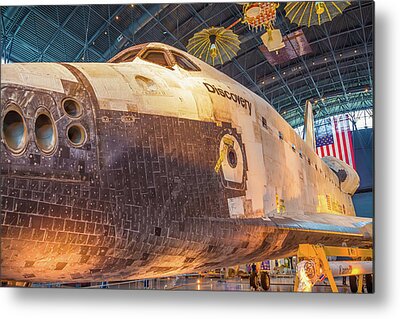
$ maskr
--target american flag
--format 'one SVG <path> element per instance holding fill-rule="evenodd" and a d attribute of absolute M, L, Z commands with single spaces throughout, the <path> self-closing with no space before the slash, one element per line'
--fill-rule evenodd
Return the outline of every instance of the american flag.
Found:
<path fill-rule="evenodd" d="M 316 145 L 317 153 L 321 158 L 327 156 L 333 156 L 345 162 L 356 170 L 352 137 L 352 133 L 350 129 L 349 120 L 348 115 L 343 116 L 331 117 L 320 134 L 317 134 L 316 139 Z"/>

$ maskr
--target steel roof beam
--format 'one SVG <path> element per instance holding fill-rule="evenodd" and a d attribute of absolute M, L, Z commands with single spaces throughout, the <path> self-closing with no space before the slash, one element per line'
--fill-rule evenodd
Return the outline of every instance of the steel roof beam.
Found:
<path fill-rule="evenodd" d="M 61 25 L 59 25 L 56 31 L 57 32 L 54 32 L 52 36 L 48 42 L 46 46 L 40 54 L 39 58 L 37 59 L 41 61 L 45 53 L 50 47 L 53 41 L 56 39 L 62 28 L 64 28 L 66 25 L 70 20 L 77 10 L 78 10 L 79 6 L 75 6 L 75 8 L 74 8 L 63 22 Z"/>
<path fill-rule="evenodd" d="M 361 23 L 363 35 L 364 41 L 364 46 L 366 49 L 366 41 L 367 41 L 365 29 L 364 24 L 364 19 L 362 11 L 361 0 L 358 1 L 359 7 L 359 9 L 361 17 Z M 369 79 L 371 87 L 373 86 L 372 78 L 371 73 L 372 73 L 370 68 L 369 63 L 368 63 Z M 368 62 L 368 51 L 365 50 L 366 57 Z"/>
<path fill-rule="evenodd" d="M 18 20 L 21 13 L 23 9 L 23 7 L 8 7 L 6 11 L 2 14 L 2 20 L 1 18 L 2 26 L 2 32 L 3 36 L 7 37 L 11 32 Z M 6 25 L 4 21 L 5 17 L 9 22 L 6 27 Z M 29 15 L 29 11 L 27 15 L 24 16 L 24 20 L 26 20 L 27 16 L 28 14 Z M 20 25 L 19 23 L 18 27 L 19 29 Z M 9 23 L 10 24 L 12 25 L 10 27 Z"/>
<path fill-rule="evenodd" d="M 358 72 L 352 72 L 348 78 L 343 80 L 346 83 L 351 84 L 348 88 L 348 92 L 352 92 L 356 88 L 357 91 L 365 90 L 365 86 L 369 84 L 368 79 L 368 73 L 360 74 L 360 82 L 354 82 L 354 77 Z M 336 78 L 332 79 L 328 77 L 320 81 L 320 85 L 322 89 L 327 88 L 326 93 L 324 97 L 325 98 L 331 94 L 330 92 L 335 91 L 335 93 L 338 89 L 342 90 L 339 86 L 341 81 Z M 280 97 L 275 100 L 278 103 L 288 98 L 281 94 Z M 300 96 L 307 96 L 308 90 L 305 89 L 301 91 L 299 93 Z M 303 88 L 304 86 L 298 87 Z M 328 89 L 331 88 L 331 90 Z"/>
<path fill-rule="evenodd" d="M 24 42 L 23 45 L 25 47 L 35 53 L 40 54 L 40 53 L 39 49 L 28 43 Z M 12 54 L 13 60 L 15 62 L 27 62 L 26 60 L 22 59 L 15 59 L 20 56 L 19 55 L 15 53 Z M 33 61 L 28 61 L 31 62 Z"/>
<path fill-rule="evenodd" d="M 289 100 L 286 104 L 285 101 L 288 100 L 288 97 L 284 97 L 280 99 L 278 99 L 274 102 L 279 105 L 281 110 L 288 111 L 292 110 L 289 108 L 291 104 Z M 358 86 L 349 87 L 349 90 L 358 89 L 361 87 L 357 85 Z M 329 87 L 331 86 L 331 83 L 328 83 L 324 85 L 323 84 L 322 88 Z M 304 99 L 306 99 L 307 95 L 303 92 L 299 93 L 300 96 L 304 96 Z M 331 95 L 332 93 L 332 91 L 327 91 L 327 95 Z M 353 79 L 350 79 L 344 82 L 349 82 L 353 82 Z M 364 75 L 366 76 L 360 77 L 363 78 L 368 78 L 368 75 Z M 334 85 L 339 84 L 339 82 L 335 82 Z M 368 81 L 365 81 L 365 83 L 368 83 Z"/>
<path fill-rule="evenodd" d="M 338 74 L 345 99 L 348 101 L 347 91 L 346 90 L 343 80 L 342 75 L 339 68 L 333 46 L 326 27 L 326 24 L 324 24 L 324 31 L 328 39 L 329 49 L 330 47 L 330 52 L 332 56 L 335 66 L 337 74 Z"/>
<path fill-rule="evenodd" d="M 276 73 L 279 77 L 284 86 L 288 91 L 292 98 L 295 102 L 302 113 L 304 113 L 304 110 L 300 103 L 297 99 L 293 92 L 290 88 L 285 80 L 275 65 L 273 66 L 272 66 Z M 254 38 L 258 43 L 259 45 L 263 44 L 261 40 L 257 37 L 254 37 Z M 282 20 L 285 25 L 286 23 L 283 16 L 281 16 L 281 20 Z M 281 109 L 279 107 L 278 109 L 279 113 Z M 297 56 L 298 56 L 297 51 L 295 51 Z M 287 25 L 287 27 L 289 30 L 290 32 L 290 29 Z M 236 10 L 239 11 L 237 8 L 236 6 Z M 256 83 L 257 87 L 259 86 Z M 312 82 L 313 80 L 311 76 Z M 307 70 L 307 65 L 306 68 Z"/>
<path fill-rule="evenodd" d="M 275 92 L 280 89 L 279 84 L 276 80 L 275 82 L 271 83 L 271 82 L 262 84 L 264 85 L 262 86 L 267 89 L 267 94 L 271 94 Z M 366 64 L 364 60 L 363 60 L 359 62 L 350 61 L 344 62 L 339 65 L 339 68 L 343 69 L 341 68 L 347 69 L 350 67 L 358 66 L 361 65 L 361 66 Z M 328 71 L 330 72 L 335 70 L 333 69 L 332 69 L 330 65 L 328 65 L 324 67 L 317 68 L 312 71 L 315 77 L 319 77 L 319 76 L 324 74 Z M 288 82 L 288 84 L 293 85 L 301 82 L 304 81 L 304 77 L 300 74 L 295 74 L 294 76 L 286 77 Z M 317 82 L 319 81 L 318 79 Z"/>
<path fill-rule="evenodd" d="M 306 70 L 308 74 L 308 76 L 312 83 L 314 87 L 314 89 L 317 94 L 319 98 L 322 98 L 322 94 L 321 94 L 317 85 L 315 82 L 313 77 L 303 57 L 304 56 L 299 55 L 297 51 L 294 47 L 291 41 L 289 39 L 289 42 L 292 47 L 292 48 L 296 54 L 296 56 L 300 59 Z M 287 30 L 288 31 L 290 32 L 290 28 L 286 22 L 287 21 L 283 20 Z"/>
<path fill-rule="evenodd" d="M 166 14 L 165 15 L 165 16 L 159 18 L 160 23 L 162 23 L 163 20 L 167 18 L 181 6 L 181 4 L 177 5 L 174 5 L 172 9 L 170 8 Z M 149 27 L 145 32 L 137 37 L 137 42 L 141 39 L 145 37 L 151 30 Z M 152 15 L 154 16 L 158 15 L 161 11 L 160 12 L 156 12 Z M 149 23 L 150 22 L 152 18 L 150 15 L 150 19 Z M 169 4 L 165 6 L 171 6 L 171 4 Z M 152 12 L 151 8 L 150 7 L 149 11 Z M 135 33 L 137 33 L 136 31 Z"/>
<path fill-rule="evenodd" d="M 340 32 L 330 36 L 331 39 L 342 35 L 354 32 L 361 31 L 361 27 L 358 28 L 349 30 L 348 31 Z M 238 58 L 239 58 L 257 49 L 258 49 L 259 45 L 257 42 L 257 45 L 252 46 L 242 54 L 237 57 Z M 254 69 L 264 65 L 264 64 L 268 64 L 268 60 L 265 60 L 247 69 L 248 71 L 252 71 Z M 328 40 L 328 37 L 323 37 L 325 38 L 318 39 L 308 43 L 311 45 L 316 44 L 318 44 L 327 40 Z M 373 25 L 369 25 L 365 28 L 372 27 L 373 27 Z M 235 78 L 241 75 L 242 74 L 239 74 L 235 76 Z M 223 66 L 227 66 L 230 64 L 228 63 Z M 357 45 L 358 48 L 361 45 Z M 245 43 L 246 41 L 245 42 L 241 42 L 241 43 Z"/>
<path fill-rule="evenodd" d="M 348 103 L 345 101 L 335 101 L 335 103 L 324 108 L 324 112 L 321 112 L 315 115 L 315 120 L 319 120 L 324 118 L 341 114 L 345 113 L 373 109 L 373 104 L 372 100 L 368 101 L 357 103 L 359 102 L 353 102 L 355 103 L 350 102 L 350 106 L 346 107 L 344 106 Z M 284 115 L 285 120 L 293 127 L 295 128 L 303 125 L 303 118 L 298 116 L 290 117 L 285 117 Z"/>
<path fill-rule="evenodd" d="M 29 16 L 31 12 L 29 10 L 28 13 L 24 16 L 22 20 L 18 25 L 16 30 L 12 35 L 13 40 L 21 28 L 23 24 L 27 19 Z M 8 59 L 10 59 L 11 55 L 11 47 L 12 41 L 9 41 L 5 47 L 3 49 L 6 56 L 7 51 L 8 53 Z M 10 28 L 5 36 L 6 37 L 8 37 L 8 35 L 14 26 L 19 17 L 15 19 L 14 18 L 12 22 L 13 24 Z M 22 12 L 22 8 L 21 10 L 16 13 L 20 14 Z"/>
<path fill-rule="evenodd" d="M 322 99 L 323 99 L 333 91 L 331 90 L 338 90 L 337 86 L 341 84 L 341 81 L 336 78 L 331 79 L 326 77 L 325 79 L 321 80 L 319 86 L 320 84 L 321 89 L 326 89 L 326 93 Z M 369 84 L 368 79 L 368 73 L 363 73 L 365 74 L 360 75 L 360 82 L 355 85 L 352 85 L 354 82 L 353 78 L 344 79 L 343 82 L 349 85 L 348 92 L 356 88 L 360 90 L 364 90 L 364 87 Z M 280 109 L 283 109 L 285 105 L 282 105 L 282 101 L 288 100 L 288 97 L 281 94 L 277 94 L 277 93 L 281 92 L 277 88 L 274 93 L 278 95 L 274 100 L 277 106 L 280 104 Z M 307 89 L 300 90 L 305 86 L 301 86 L 298 88 L 300 91 L 298 93 L 299 98 L 304 100 L 309 99 L 309 94 Z M 350 75 L 354 76 L 355 72 Z"/>
<path fill-rule="evenodd" d="M 93 43 L 104 31 L 111 23 L 111 22 L 125 7 L 125 5 L 122 5 L 117 8 L 111 16 L 106 20 L 101 16 L 89 5 L 88 4 L 89 10 L 90 10 L 95 13 L 99 16 L 105 21 L 100 27 L 91 37 L 87 42 L 85 45 L 74 58 L 75 61 L 79 59 L 84 52 L 88 49 L 89 43 Z M 102 59 L 106 60 L 108 56 L 104 54 L 106 53 L 101 53 L 102 57 Z"/>
<path fill-rule="evenodd" d="M 239 65 L 241 69 L 247 76 L 256 87 L 259 92 L 261 92 L 263 97 L 269 102 L 269 100 L 266 96 L 264 92 L 258 85 L 255 80 L 252 79 L 248 72 L 243 69 L 240 64 L 236 59 L 233 59 L 235 63 L 235 64 Z M 289 93 L 296 104 L 302 111 L 303 113 L 303 108 L 301 107 L 300 102 L 299 102 L 290 88 L 287 84 L 286 82 L 280 74 L 281 73 L 277 72 L 284 86 Z M 242 14 L 236 6 L 234 7 L 239 14 Z M 256 37 L 254 37 L 255 40 L 259 43 L 260 43 L 260 40 Z M 274 65 L 274 69 L 277 71 L 276 67 Z"/>
<path fill-rule="evenodd" d="M 159 22 L 160 20 L 161 24 L 163 20 L 167 18 L 170 14 L 179 8 L 182 4 L 178 4 L 180 5 L 175 5 L 173 9 L 169 11 L 167 15 L 162 17 L 163 18 L 159 18 Z M 184 38 L 191 34 L 195 30 L 201 26 L 201 24 L 194 29 L 190 30 L 189 32 L 182 36 L 180 37 L 183 38 Z M 180 28 L 184 28 L 185 24 L 186 25 L 191 21 L 192 17 L 189 18 L 180 25 Z M 220 14 L 221 12 L 219 12 L 206 20 L 207 22 L 210 20 L 211 20 Z M 145 36 L 151 30 L 147 30 L 144 34 L 140 35 L 139 39 Z M 200 11 L 202 11 L 209 6 L 213 5 L 215 3 L 210 3 L 212 4 L 207 4 L 207 7 L 205 7 Z M 229 8 L 227 7 L 222 10 L 222 13 L 223 12 Z M 177 29 L 176 28 L 173 32 L 177 31 Z"/>
<path fill-rule="evenodd" d="M 350 58 L 344 55 L 346 55 L 352 51 L 359 48 L 358 44 L 357 46 L 347 47 L 336 53 L 344 54 L 343 55 L 342 60 L 343 60 Z M 324 58 L 330 56 L 331 52 L 326 54 L 319 55 L 313 59 L 315 60 L 313 61 L 321 61 L 321 63 L 318 63 L 316 66 L 323 64 L 330 63 L 330 61 L 322 61 Z M 303 63 L 295 63 L 297 64 L 292 64 L 281 70 L 282 71 L 289 74 L 292 69 L 297 67 Z M 250 71 L 262 66 L 269 62 L 266 60 L 263 61 L 247 69 Z M 266 79 L 270 78 L 272 74 L 272 72 L 264 77 L 259 79 L 258 82 L 266 81 Z M 352 57 L 358 57 L 363 56 L 363 52 L 361 51 L 356 51 L 359 53 L 355 54 L 352 54 Z M 368 51 L 372 51 L 374 47 L 370 46 L 366 46 Z M 239 74 L 237 74 L 232 78 L 236 79 L 241 76 L 240 72 Z"/>
<path fill-rule="evenodd" d="M 333 116 L 339 115 L 345 113 L 349 113 L 357 111 L 369 110 L 373 109 L 373 105 L 372 104 L 368 104 L 352 105 L 352 109 L 343 109 L 342 105 L 340 104 L 335 106 L 329 107 L 327 107 L 326 112 L 315 115 L 314 120 L 317 121 Z M 288 119 L 284 119 L 294 128 L 297 128 L 303 125 L 304 120 L 300 117 L 293 120 Z"/>
<path fill-rule="evenodd" d="M 328 77 L 320 81 L 320 85 L 322 89 L 328 88 L 332 87 L 335 92 L 338 88 L 338 85 L 340 85 L 340 80 L 336 80 Z M 358 88 L 358 90 L 365 90 L 365 85 L 368 85 L 369 81 L 364 81 L 366 77 L 368 80 L 368 75 L 367 73 L 365 74 L 359 74 L 361 82 L 360 83 L 358 82 L 352 86 L 349 86 L 348 91 L 349 92 L 350 92 L 355 89 L 353 88 Z M 349 78 L 342 80 L 346 83 L 350 83 L 350 84 L 354 83 L 354 75 L 358 73 L 356 72 L 352 72 Z M 299 96 L 307 96 L 307 94 L 308 90 L 305 89 L 299 92 Z M 286 99 L 287 99 L 287 97 L 282 95 L 280 99 L 276 99 L 277 103 Z M 329 96 L 331 91 L 327 90 L 326 93 L 324 97 Z M 334 82 L 331 81 L 334 80 Z M 305 86 L 300 87 L 301 88 Z"/>
<path fill-rule="evenodd" d="M 126 33 L 121 41 L 115 40 L 114 42 L 107 50 L 104 54 L 107 59 L 113 56 L 121 49 L 125 46 L 127 42 L 132 43 L 130 44 L 135 45 L 134 41 L 130 39 L 130 34 L 132 34 L 132 37 L 140 30 L 144 28 L 151 20 L 154 16 L 160 14 L 163 10 L 169 6 L 169 4 L 156 4 L 152 5 L 149 11 L 151 15 L 142 16 L 139 20 L 132 22 L 127 29 Z M 142 37 L 138 37 L 136 43 L 140 38 Z"/>
<path fill-rule="evenodd" d="M 188 5 L 191 10 L 195 15 L 196 19 L 202 24 L 206 26 L 208 29 L 209 25 L 208 22 L 203 19 L 198 13 L 192 5 L 193 4 L 188 4 Z M 257 85 L 256 83 L 251 77 L 248 73 L 246 73 L 247 75 L 248 80 L 254 85 L 255 85 L 257 89 L 256 88 L 257 91 L 263 99 L 264 98 L 269 104 L 269 100 L 268 99 L 262 91 Z M 245 71 L 243 68 L 235 58 L 232 59 L 232 60 L 236 67 L 238 67 L 240 71 L 245 72 Z"/>
<path fill-rule="evenodd" d="M 58 25 L 54 22 L 50 20 L 44 15 L 34 7 L 30 7 L 30 10 L 34 13 L 41 18 L 45 20 L 54 27 L 58 29 Z M 67 36 L 73 39 L 78 43 L 83 46 L 86 44 L 64 28 L 62 28 L 59 30 Z M 87 49 L 100 58 L 102 58 L 101 53 L 98 52 L 92 48 Z"/>
<path fill-rule="evenodd" d="M 29 62 L 35 62 L 37 58 L 36 58 L 32 60 L 27 60 L 26 57 L 22 58 L 14 49 L 14 53 L 12 55 L 12 62 L 20 63 Z M 40 54 L 40 52 L 34 47 L 28 44 L 25 44 L 24 42 L 24 44 L 27 48 L 36 54 Z"/>
<path fill-rule="evenodd" d="M 212 16 L 207 19 L 202 18 L 207 24 L 208 22 L 227 10 L 228 10 L 231 5 L 232 7 L 232 4 L 227 4 L 228 6 L 226 7 L 221 11 Z M 185 38 L 191 34 L 194 34 L 192 33 L 203 25 L 201 24 L 196 27 L 197 28 L 192 29 L 184 35 L 183 34 L 182 38 Z M 181 26 L 181 28 L 185 27 L 183 26 L 190 22 L 192 18 L 188 18 Z M 216 3 L 210 3 L 212 4 L 208 4 L 206 8 L 205 6 L 201 11 L 205 10 L 208 7 L 215 4 Z M 232 17 L 231 17 L 220 24 L 223 25 L 228 21 L 232 20 Z M 200 14 L 199 12 L 198 14 Z"/>
<path fill-rule="evenodd" d="M 176 38 L 165 26 L 160 20 L 153 15 L 141 4 L 139 4 L 140 8 L 143 10 L 150 16 L 154 19 L 161 28 L 165 32 L 177 43 L 180 45 L 183 50 L 186 50 L 186 48 L 181 41 Z"/>

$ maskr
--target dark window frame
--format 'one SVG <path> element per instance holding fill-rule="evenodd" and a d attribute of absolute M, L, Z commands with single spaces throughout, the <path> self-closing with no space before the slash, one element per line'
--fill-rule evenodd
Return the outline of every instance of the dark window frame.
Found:
<path fill-rule="evenodd" d="M 120 52 L 106 62 L 111 63 L 117 63 L 124 62 L 120 60 L 132 51 L 139 50 L 139 51 L 135 58 L 138 57 L 140 57 L 142 50 L 144 50 L 146 48 L 147 44 L 140 44 L 126 49 Z M 133 58 L 132 62 L 134 60 Z"/>
<path fill-rule="evenodd" d="M 182 54 L 175 51 L 171 51 L 168 53 L 170 53 L 173 59 L 174 65 L 176 65 L 180 68 L 186 70 L 184 71 L 193 72 L 197 72 L 201 71 L 200 67 L 189 58 L 186 56 Z M 180 65 L 175 57 L 175 55 L 182 58 L 187 60 L 194 68 L 193 70 L 189 70 L 181 66 Z"/>
<path fill-rule="evenodd" d="M 120 63 L 133 62 L 140 54 L 142 50 L 142 48 L 137 48 L 139 49 L 131 50 L 125 53 L 121 56 L 114 60 L 113 63 Z M 136 52 L 135 56 L 132 59 L 132 53 L 133 53 Z"/>
<path fill-rule="evenodd" d="M 145 61 L 153 64 L 161 66 L 167 68 L 171 68 L 172 66 L 172 64 L 170 58 L 168 54 L 165 50 L 156 48 L 149 48 L 145 50 L 140 54 L 140 58 Z M 145 56 L 150 53 L 153 53 L 151 52 L 161 53 L 163 54 L 166 62 L 166 65 L 161 64 L 147 59 L 146 58 Z"/>

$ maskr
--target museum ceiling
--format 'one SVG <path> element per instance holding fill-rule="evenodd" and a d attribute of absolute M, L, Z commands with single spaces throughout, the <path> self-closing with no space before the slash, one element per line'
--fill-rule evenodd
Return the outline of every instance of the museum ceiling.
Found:
<path fill-rule="evenodd" d="M 293 51 L 286 56 L 273 56 L 262 50 L 263 43 L 261 37 L 266 31 L 252 31 L 246 24 L 238 23 L 230 28 L 238 36 L 241 43 L 237 56 L 224 64 L 214 66 L 247 87 L 271 103 L 293 127 L 302 125 L 305 101 L 309 99 L 314 101 L 317 119 L 345 112 L 372 108 L 373 104 L 373 1 L 355 1 L 330 22 L 319 25 L 301 27 L 287 19 L 284 2 L 277 9 L 274 27 L 280 31 L 284 39 L 292 39 L 296 36 L 304 36 L 299 48 L 293 46 L 294 41 L 289 41 L 285 47 Z M 229 27 L 243 17 L 242 5 L 235 3 L 188 3 L 184 4 L 158 4 L 59 6 L 1 7 L 2 39 L 2 58 L 8 62 L 45 62 L 62 61 L 97 62 L 106 61 L 126 47 L 145 42 L 164 42 L 186 51 L 189 40 L 197 31 L 214 26 Z"/>

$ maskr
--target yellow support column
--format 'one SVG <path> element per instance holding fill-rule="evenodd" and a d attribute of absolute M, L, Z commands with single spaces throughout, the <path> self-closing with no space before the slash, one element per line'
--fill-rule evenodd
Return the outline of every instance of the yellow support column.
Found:
<path fill-rule="evenodd" d="M 320 261 L 321 262 L 323 271 L 326 275 L 329 281 L 332 291 L 332 292 L 337 293 L 338 293 L 338 289 L 331 271 L 325 252 L 323 247 L 321 246 L 314 246 L 315 250 L 316 250 L 316 254 Z"/>
<path fill-rule="evenodd" d="M 356 276 L 358 277 L 358 288 L 357 293 L 363 293 L 363 275 Z"/>
<path fill-rule="evenodd" d="M 370 248 L 366 249 L 364 248 L 342 247 L 326 246 L 306 244 L 300 244 L 297 253 L 297 262 L 299 263 L 301 259 L 306 259 L 315 261 L 316 267 L 321 267 L 323 272 L 327 277 L 329 281 L 332 292 L 338 292 L 338 289 L 328 262 L 327 256 L 343 256 L 352 258 L 354 260 L 372 260 L 373 256 L 373 250 Z M 363 275 L 358 275 L 358 293 L 363 293 Z M 294 286 L 294 291 L 297 291 L 299 286 L 299 281 L 296 270 L 296 274 Z"/>

